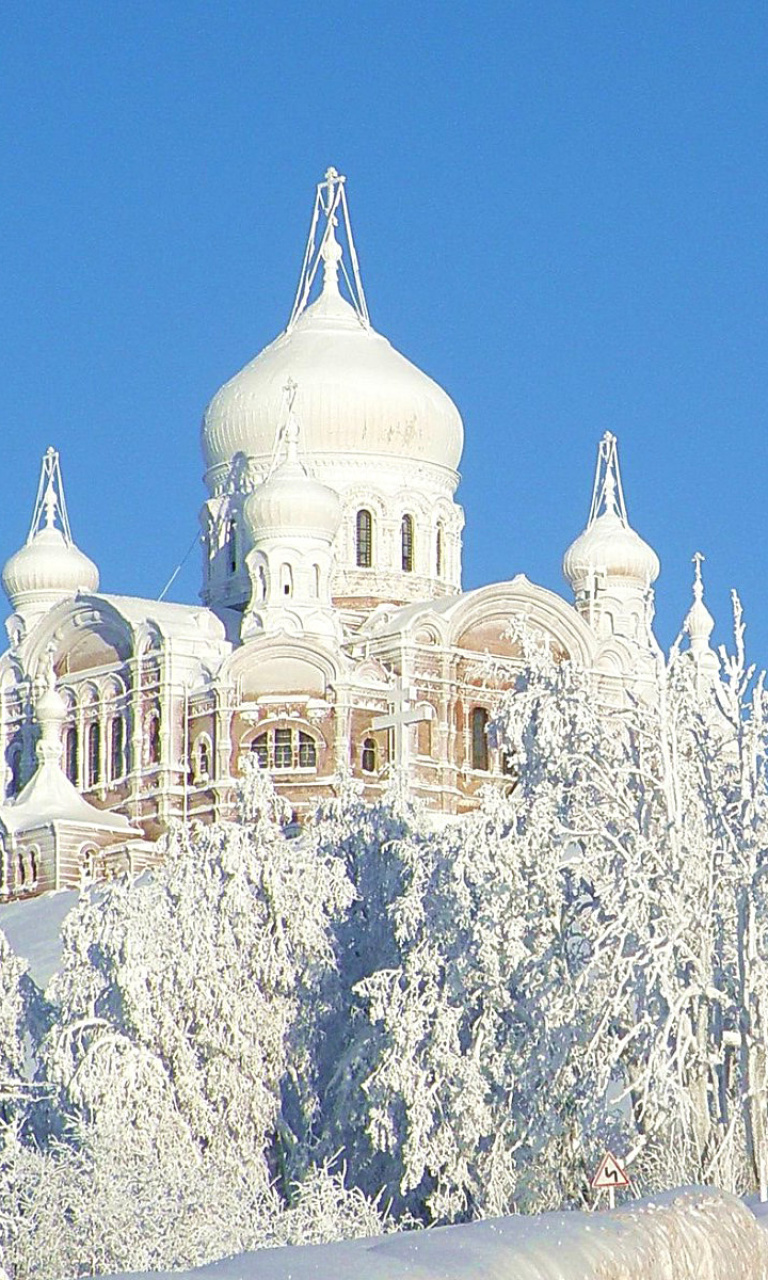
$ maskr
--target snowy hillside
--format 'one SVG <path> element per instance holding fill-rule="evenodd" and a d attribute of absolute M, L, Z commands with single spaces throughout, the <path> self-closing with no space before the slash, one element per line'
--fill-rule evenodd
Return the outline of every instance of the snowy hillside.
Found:
<path fill-rule="evenodd" d="M 448 1227 L 330 1245 L 279 1249 L 247 1254 L 180 1274 L 217 1280 L 402 1280 L 554 1280 L 591 1280 L 629 1277 L 636 1280 L 759 1280 L 768 1276 L 768 1238 L 749 1209 L 733 1197 L 713 1191 L 696 1189 L 666 1193 L 650 1201 L 608 1214 L 565 1213 L 491 1219 L 465 1226 Z M 139 1280 L 125 1275 L 118 1280 Z"/>

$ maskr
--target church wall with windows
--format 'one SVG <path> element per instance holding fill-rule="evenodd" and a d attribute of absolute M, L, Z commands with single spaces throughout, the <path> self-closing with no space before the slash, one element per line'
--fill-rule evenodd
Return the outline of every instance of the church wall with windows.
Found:
<path fill-rule="evenodd" d="M 465 812 L 483 786 L 514 787 L 514 762 L 500 756 L 488 731 L 497 701 L 523 662 L 518 628 L 529 628 L 559 661 L 573 661 L 594 672 L 601 695 L 614 700 L 652 680 L 657 648 L 652 629 L 656 555 L 628 523 L 614 437 L 601 441 L 590 516 L 562 562 L 573 600 L 538 587 L 522 576 L 462 593 L 461 562 L 464 513 L 456 498 L 463 441 L 463 420 L 447 393 L 373 329 L 352 243 L 345 179 L 330 169 L 316 191 L 315 213 L 294 309 L 282 334 L 212 396 L 201 427 L 206 493 L 200 514 L 202 565 L 201 603 L 175 604 L 102 593 L 97 566 L 76 546 L 69 525 L 58 453 L 46 451 L 28 540 L 5 563 L 2 582 L 11 605 L 8 649 L 0 658 L 0 897 L 19 897 L 152 865 L 159 839 L 174 820 L 222 820 L 234 814 L 233 785 L 247 757 L 269 771 L 299 820 L 352 772 L 370 801 L 381 794 L 396 770 L 406 770 L 415 793 L 444 817 Z M 698 573 L 697 613 L 688 630 L 701 668 L 716 672 Z M 34 826 L 54 794 L 62 807 L 62 821 Z"/>

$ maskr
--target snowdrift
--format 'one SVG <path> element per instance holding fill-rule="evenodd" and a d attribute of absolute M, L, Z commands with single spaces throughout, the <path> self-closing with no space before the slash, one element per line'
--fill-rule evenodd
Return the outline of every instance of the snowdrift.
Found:
<path fill-rule="evenodd" d="M 529 1280 L 768 1280 L 768 1234 L 741 1200 L 717 1191 L 697 1188 L 670 1192 L 613 1212 L 552 1214 L 491 1219 L 471 1224 L 319 1246 L 296 1247 L 255 1252 L 175 1275 L 220 1280 L 362 1280 Z"/>

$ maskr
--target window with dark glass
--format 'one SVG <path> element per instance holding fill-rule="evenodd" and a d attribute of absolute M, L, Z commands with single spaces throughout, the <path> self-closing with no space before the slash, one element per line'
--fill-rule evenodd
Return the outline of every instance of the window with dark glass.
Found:
<path fill-rule="evenodd" d="M 110 777 L 113 781 L 123 776 L 124 770 L 124 721 L 122 716 L 116 716 L 112 721 L 110 727 Z"/>
<path fill-rule="evenodd" d="M 77 728 L 73 725 L 69 725 L 66 731 L 64 749 L 65 771 L 70 781 L 76 785 L 77 778 L 78 737 Z"/>
<path fill-rule="evenodd" d="M 435 543 L 435 571 L 437 577 L 441 577 L 443 572 L 443 526 L 439 522 L 436 528 Z"/>
<path fill-rule="evenodd" d="M 269 755 L 267 739 L 267 734 L 263 733 L 254 739 L 251 744 L 251 751 L 256 755 L 260 769 L 267 769 L 269 766 Z"/>
<path fill-rule="evenodd" d="M 299 767 L 304 768 L 316 768 L 316 747 L 313 737 L 301 731 L 299 733 L 299 748 L 298 753 Z"/>
<path fill-rule="evenodd" d="M 356 563 L 358 567 L 364 567 L 368 568 L 372 566 L 373 518 L 371 512 L 365 509 L 357 511 L 356 522 Z"/>
<path fill-rule="evenodd" d="M 160 757 L 160 717 L 156 714 L 152 716 L 149 725 L 148 739 L 149 755 L 149 760 L 150 764 L 158 764 Z"/>
<path fill-rule="evenodd" d="M 402 567 L 405 572 L 413 572 L 414 559 L 413 518 L 407 514 L 402 517 L 401 526 L 401 535 Z"/>
<path fill-rule="evenodd" d="M 285 727 L 275 729 L 261 734 L 252 741 L 250 750 L 258 757 L 260 767 L 266 769 L 271 768 L 276 770 L 305 769 L 317 769 L 317 743 L 310 733 Z"/>
<path fill-rule="evenodd" d="M 87 733 L 87 786 L 92 786 L 100 781 L 100 753 L 101 737 L 100 724 L 96 721 L 89 726 Z"/>
<path fill-rule="evenodd" d="M 376 771 L 376 743 L 372 738 L 368 738 L 363 741 L 362 756 L 362 770 L 368 773 L 372 773 Z"/>
<path fill-rule="evenodd" d="M 210 744 L 207 738 L 200 738 L 198 750 L 198 772 L 200 776 L 207 777 L 210 775 L 211 758 L 210 749 Z"/>
<path fill-rule="evenodd" d="M 230 570 L 232 573 L 236 572 L 238 566 L 237 531 L 237 524 L 235 518 L 230 518 L 227 525 L 227 536 L 229 555 Z"/>
<path fill-rule="evenodd" d="M 275 729 L 273 744 L 274 768 L 279 769 L 290 769 L 292 765 L 292 734 L 291 729 Z"/>
<path fill-rule="evenodd" d="M 488 744 L 487 735 L 488 713 L 484 708 L 477 707 L 472 710 L 471 724 L 472 732 L 472 769 L 483 771 L 488 771 Z"/>

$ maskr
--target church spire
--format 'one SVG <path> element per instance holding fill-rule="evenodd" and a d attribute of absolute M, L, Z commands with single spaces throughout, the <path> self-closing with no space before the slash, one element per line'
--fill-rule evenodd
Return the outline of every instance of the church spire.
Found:
<path fill-rule="evenodd" d="M 312 218 L 298 288 L 286 332 L 290 332 L 307 307 L 312 287 L 322 261 L 323 273 L 322 296 L 340 296 L 339 271 L 343 277 L 352 304 L 362 326 L 368 330 L 370 322 L 351 226 L 345 188 L 346 178 L 333 167 L 329 167 L 322 182 L 317 185 Z M 345 262 L 343 245 L 338 242 L 336 231 L 343 224 L 351 275 Z"/>

